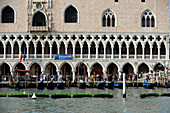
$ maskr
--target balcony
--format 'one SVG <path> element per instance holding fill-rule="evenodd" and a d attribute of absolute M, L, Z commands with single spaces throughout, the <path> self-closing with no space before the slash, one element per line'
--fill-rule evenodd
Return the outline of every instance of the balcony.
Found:
<path fill-rule="evenodd" d="M 48 31 L 48 27 L 46 26 L 30 26 L 30 27 L 29 31 L 32 32 L 47 32 Z"/>
<path fill-rule="evenodd" d="M 83 58 L 88 58 L 88 54 L 83 54 Z"/>
<path fill-rule="evenodd" d="M 90 54 L 90 58 L 96 58 L 96 54 Z"/>

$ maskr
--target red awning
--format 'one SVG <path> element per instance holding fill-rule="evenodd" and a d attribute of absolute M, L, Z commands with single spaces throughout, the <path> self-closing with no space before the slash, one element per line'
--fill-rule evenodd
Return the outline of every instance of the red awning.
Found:
<path fill-rule="evenodd" d="M 35 72 L 31 70 L 25 70 L 19 69 L 15 69 L 15 72 Z"/>

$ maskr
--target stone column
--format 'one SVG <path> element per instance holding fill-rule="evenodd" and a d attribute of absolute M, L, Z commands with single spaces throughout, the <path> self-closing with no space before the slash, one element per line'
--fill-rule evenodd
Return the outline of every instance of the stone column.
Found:
<path fill-rule="evenodd" d="M 11 45 L 11 59 L 13 59 L 14 51 L 13 45 Z"/>
<path fill-rule="evenodd" d="M 119 59 L 121 59 L 121 46 L 119 46 Z"/>
<path fill-rule="evenodd" d="M 145 59 L 145 47 L 142 46 L 143 51 L 142 49 L 143 54 L 142 55 L 142 59 Z"/>
<path fill-rule="evenodd" d="M 111 53 L 112 51 L 111 55 L 111 59 L 113 59 L 114 54 L 113 51 L 114 53 L 113 49 L 115 48 L 111 47 Z"/>
<path fill-rule="evenodd" d="M 76 78 L 75 73 L 75 69 L 73 72 L 72 70 L 73 75 L 73 79 L 72 82 L 76 81 L 75 80 L 75 76 Z"/>
<path fill-rule="evenodd" d="M 169 45 L 168 43 L 166 48 L 166 46 L 165 45 L 166 49 L 166 59 L 169 60 Z M 169 43 L 169 41 L 167 42 Z"/>
<path fill-rule="evenodd" d="M 88 47 L 88 59 L 90 59 L 90 47 Z"/>
<path fill-rule="evenodd" d="M 57 50 L 58 54 L 60 54 L 60 48 L 61 47 L 57 46 L 58 52 Z"/>
<path fill-rule="evenodd" d="M 6 46 L 4 46 L 4 54 L 3 58 L 6 59 Z"/>
<path fill-rule="evenodd" d="M 127 59 L 129 59 L 129 46 L 130 45 L 126 46 L 127 50 Z"/>
<path fill-rule="evenodd" d="M 96 44 L 96 59 L 98 59 L 98 46 Z"/>
<path fill-rule="evenodd" d="M 21 53 L 22 55 L 21 47 L 19 44 L 19 60 L 20 58 Z"/>
<path fill-rule="evenodd" d="M 14 78 L 14 73 L 15 72 L 11 71 L 11 79 L 13 80 L 10 80 L 14 82 L 15 81 Z"/>
<path fill-rule="evenodd" d="M 87 72 L 88 70 L 88 77 L 90 77 L 90 72 L 92 71 L 88 69 Z"/>
<path fill-rule="evenodd" d="M 103 59 L 106 59 L 106 46 L 104 44 L 104 55 Z"/>
<path fill-rule="evenodd" d="M 52 46 L 50 46 L 50 59 L 52 59 Z"/>
<path fill-rule="evenodd" d="M 160 46 L 158 44 L 158 59 L 160 59 Z"/>
<path fill-rule="evenodd" d="M 152 59 L 152 46 L 150 46 L 150 59 Z"/>
<path fill-rule="evenodd" d="M 137 46 L 134 46 L 135 52 L 134 59 L 137 59 Z"/>
<path fill-rule="evenodd" d="M 83 47 L 81 45 L 80 49 L 81 47 L 80 55 L 81 60 L 83 57 Z"/>
<path fill-rule="evenodd" d="M 44 48 L 45 48 L 43 44 L 42 46 L 42 59 L 44 59 Z"/>
<path fill-rule="evenodd" d="M 103 82 L 105 79 L 105 77 L 107 74 L 105 70 L 103 72 Z"/>
<path fill-rule="evenodd" d="M 29 59 L 29 45 L 27 48 L 27 59 Z"/>
<path fill-rule="evenodd" d="M 57 70 L 58 80 L 59 82 L 60 71 Z"/>
<path fill-rule="evenodd" d="M 65 46 L 65 54 L 69 53 L 68 52 L 67 49 L 68 51 L 68 46 Z"/>
<path fill-rule="evenodd" d="M 75 46 L 73 44 L 73 58 L 75 58 Z"/>
<path fill-rule="evenodd" d="M 37 47 L 35 45 L 34 49 L 35 49 L 34 57 L 36 60 L 37 56 L 37 48 L 36 50 Z"/>

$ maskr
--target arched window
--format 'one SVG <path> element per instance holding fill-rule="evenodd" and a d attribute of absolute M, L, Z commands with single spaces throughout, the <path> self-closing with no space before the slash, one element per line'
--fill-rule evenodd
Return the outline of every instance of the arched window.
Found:
<path fill-rule="evenodd" d="M 2 12 L 2 23 L 14 23 L 14 10 L 9 6 L 8 6 L 4 8 Z"/>
<path fill-rule="evenodd" d="M 46 26 L 46 22 L 45 15 L 43 13 L 39 12 L 37 12 L 33 17 L 32 26 Z"/>
<path fill-rule="evenodd" d="M 103 13 L 102 22 L 102 26 L 105 27 L 115 27 L 115 18 L 114 13 L 110 10 L 109 9 L 107 10 Z"/>
<path fill-rule="evenodd" d="M 65 23 L 77 23 L 77 22 L 78 18 L 77 20 L 78 16 L 77 11 L 75 7 L 71 6 L 69 6 L 65 11 L 65 21 L 64 19 Z"/>
<path fill-rule="evenodd" d="M 144 27 L 155 27 L 155 17 L 153 13 L 151 11 L 147 10 L 145 11 L 144 11 L 141 17 L 141 26 Z"/>

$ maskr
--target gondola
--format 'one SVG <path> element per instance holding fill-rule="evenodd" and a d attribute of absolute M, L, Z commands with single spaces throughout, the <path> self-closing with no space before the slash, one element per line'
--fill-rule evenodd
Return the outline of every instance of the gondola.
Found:
<path fill-rule="evenodd" d="M 117 88 L 123 88 L 123 84 L 119 83 L 115 83 L 114 81 L 114 87 Z"/>
<path fill-rule="evenodd" d="M 44 85 L 43 81 L 39 81 L 41 82 L 37 84 L 37 89 L 44 89 Z"/>
<path fill-rule="evenodd" d="M 57 89 L 64 89 L 65 87 L 65 83 L 62 82 L 57 84 Z"/>
<path fill-rule="evenodd" d="M 105 87 L 105 82 L 103 80 L 101 83 L 97 83 L 96 86 L 98 89 L 104 89 Z"/>
<path fill-rule="evenodd" d="M 82 82 L 78 84 L 78 87 L 81 89 L 85 89 L 86 87 L 86 83 L 84 82 Z"/>
<path fill-rule="evenodd" d="M 53 81 L 50 81 L 47 85 L 47 89 L 54 89 L 55 87 L 55 83 L 54 85 Z"/>
<path fill-rule="evenodd" d="M 156 83 L 155 82 L 151 83 L 146 83 L 146 80 L 144 80 L 144 84 L 143 85 L 144 87 L 149 89 L 153 89 Z"/>
<path fill-rule="evenodd" d="M 114 89 L 114 82 L 111 82 L 107 84 L 106 87 L 106 88 L 110 89 Z"/>

